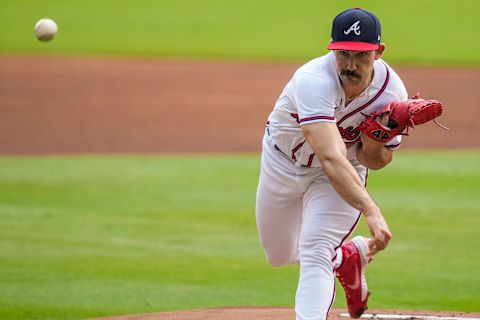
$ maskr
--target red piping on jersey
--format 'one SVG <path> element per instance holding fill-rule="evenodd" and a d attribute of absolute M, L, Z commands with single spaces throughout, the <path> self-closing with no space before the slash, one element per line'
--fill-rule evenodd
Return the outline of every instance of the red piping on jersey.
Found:
<path fill-rule="evenodd" d="M 337 126 L 339 125 L 345 120 L 350 117 L 354 114 L 364 109 L 370 105 L 377 99 L 379 98 L 382 93 L 383 93 L 387 86 L 389 81 L 390 74 L 387 66 L 384 64 L 387 73 L 386 74 L 386 78 L 384 83 L 382 87 L 376 95 L 368 102 L 367 103 L 346 115 L 337 122 Z"/>
<path fill-rule="evenodd" d="M 348 233 L 341 241 L 339 245 L 334 250 L 334 256 L 331 261 L 333 262 L 336 260 L 337 256 L 336 252 L 338 248 L 340 248 L 343 244 L 346 239 L 351 235 L 356 228 L 357 225 L 360 220 L 360 218 L 362 214 L 360 211 L 359 214 L 355 222 L 351 228 L 350 229 Z M 368 168 L 366 171 L 365 181 L 364 185 L 366 189 L 367 186 L 369 172 Z M 342 260 L 342 264 L 336 269 L 340 268 L 344 261 L 345 260 Z"/>
<path fill-rule="evenodd" d="M 328 309 L 327 314 L 327 318 L 328 320 L 328 315 L 331 310 L 333 304 L 335 299 L 336 294 L 336 290 L 335 281 L 333 281 L 333 292 L 331 302 Z"/>
<path fill-rule="evenodd" d="M 315 154 L 316 153 L 312 153 L 309 157 L 309 158 L 307 166 L 310 167 L 312 164 Z"/>
<path fill-rule="evenodd" d="M 305 139 L 303 142 L 302 142 L 293 149 L 292 150 L 292 159 L 295 160 L 296 160 L 296 158 L 295 154 L 303 145 L 306 141 Z"/>
<path fill-rule="evenodd" d="M 356 228 L 360 220 L 360 218 L 362 214 L 360 211 L 356 220 L 345 237 L 341 240 L 340 245 L 335 248 L 334 251 L 335 252 L 334 256 L 331 261 L 333 262 L 336 260 L 337 256 L 336 252 L 338 248 L 340 248 L 343 244 L 346 239 L 351 235 Z M 336 269 L 340 268 L 343 264 L 344 260 L 342 258 L 342 263 Z"/>
<path fill-rule="evenodd" d="M 335 120 L 335 117 L 331 116 L 313 116 L 315 117 L 311 117 L 300 119 L 299 118 L 299 123 L 306 122 L 304 121 L 320 120 L 318 119 L 327 120 Z"/>
<path fill-rule="evenodd" d="M 291 116 L 295 119 L 297 123 L 301 123 L 299 121 L 299 115 L 294 113 L 290 113 Z"/>

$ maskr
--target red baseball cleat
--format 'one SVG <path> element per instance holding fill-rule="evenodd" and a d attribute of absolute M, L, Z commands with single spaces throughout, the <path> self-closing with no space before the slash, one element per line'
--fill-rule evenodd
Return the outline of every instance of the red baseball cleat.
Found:
<path fill-rule="evenodd" d="M 349 315 L 355 319 L 359 318 L 367 308 L 367 304 L 370 293 L 368 289 L 365 277 L 366 268 L 371 259 L 367 254 L 369 252 L 368 239 L 364 237 L 358 236 L 345 244 L 341 247 L 343 256 L 342 263 L 340 267 L 336 271 L 337 276 L 345 291 Z"/>

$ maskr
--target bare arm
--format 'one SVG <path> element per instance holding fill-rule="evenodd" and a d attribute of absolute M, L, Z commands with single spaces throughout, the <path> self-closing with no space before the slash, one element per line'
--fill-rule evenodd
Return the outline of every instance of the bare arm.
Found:
<path fill-rule="evenodd" d="M 390 163 L 393 155 L 393 151 L 385 147 L 385 144 L 376 141 L 370 138 L 362 133 L 361 137 L 362 141 L 362 145 L 358 150 L 356 155 L 359 162 L 368 168 L 373 170 L 377 170 L 381 169 Z"/>
<path fill-rule="evenodd" d="M 304 135 L 320 161 L 323 169 L 328 178 L 335 189 L 342 198 L 353 207 L 359 210 L 364 214 L 368 226 L 373 237 L 370 243 L 371 249 L 371 255 L 386 247 L 391 237 L 391 234 L 387 225 L 379 208 L 367 192 L 360 177 L 346 157 L 346 148 L 341 138 L 335 123 L 325 122 L 319 122 L 311 124 L 306 124 L 301 127 Z"/>

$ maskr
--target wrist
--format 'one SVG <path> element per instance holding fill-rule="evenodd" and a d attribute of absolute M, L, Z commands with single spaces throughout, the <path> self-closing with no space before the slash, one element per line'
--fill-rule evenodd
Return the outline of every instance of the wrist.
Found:
<path fill-rule="evenodd" d="M 372 216 L 380 213 L 381 212 L 379 207 L 374 203 L 366 206 L 365 207 L 362 211 L 363 215 L 366 217 Z"/>
<path fill-rule="evenodd" d="M 369 137 L 362 133 L 361 138 L 361 147 L 360 149 L 364 154 L 372 156 L 377 156 L 382 154 L 384 150 L 386 143 L 387 142 L 381 142 L 373 139 Z"/>

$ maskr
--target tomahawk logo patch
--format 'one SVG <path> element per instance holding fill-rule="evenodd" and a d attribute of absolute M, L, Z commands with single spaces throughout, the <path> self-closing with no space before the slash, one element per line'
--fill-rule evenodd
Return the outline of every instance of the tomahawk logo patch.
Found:
<path fill-rule="evenodd" d="M 357 36 L 361 34 L 360 27 L 360 21 L 356 21 L 356 22 L 352 24 L 348 30 L 344 30 L 344 34 L 347 35 L 348 35 L 353 31 Z"/>

